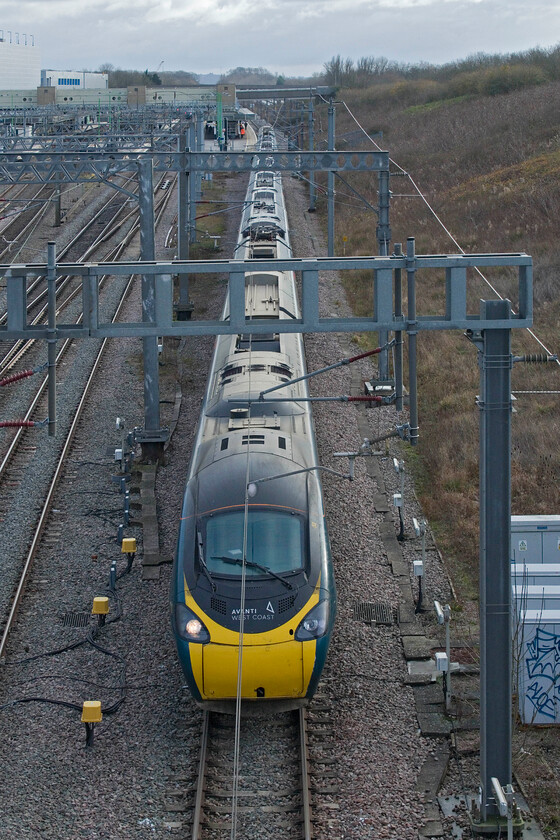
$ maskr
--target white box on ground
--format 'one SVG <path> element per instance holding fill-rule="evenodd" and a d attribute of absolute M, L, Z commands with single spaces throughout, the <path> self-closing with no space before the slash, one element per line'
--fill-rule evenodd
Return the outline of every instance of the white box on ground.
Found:
<path fill-rule="evenodd" d="M 531 516 L 511 516 L 511 561 L 517 563 L 560 563 L 560 515 L 535 515 Z"/>
<path fill-rule="evenodd" d="M 448 658 L 446 653 L 442 652 L 436 652 L 435 657 L 436 667 L 437 671 L 443 672 L 447 672 L 449 669 L 449 663 Z"/>

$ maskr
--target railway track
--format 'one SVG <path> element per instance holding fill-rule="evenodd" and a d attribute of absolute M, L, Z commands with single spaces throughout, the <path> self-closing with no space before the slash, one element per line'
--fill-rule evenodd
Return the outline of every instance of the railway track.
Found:
<path fill-rule="evenodd" d="M 235 716 L 209 711 L 184 718 L 184 756 L 199 756 L 197 766 L 176 765 L 168 775 L 168 783 L 164 795 L 165 825 L 183 840 L 230 840 L 234 837 L 245 840 L 257 840 L 271 836 L 281 840 L 310 840 L 316 838 L 341 836 L 340 831 L 337 776 L 336 725 L 331 704 L 323 693 L 319 693 L 306 709 L 276 714 L 267 709 L 256 710 L 251 716 L 242 718 L 239 733 L 240 750 L 237 765 L 235 757 Z"/>
<path fill-rule="evenodd" d="M 65 409 L 66 418 L 73 417 L 60 436 L 48 447 L 35 435 L 31 443 L 28 428 L 20 427 L 7 442 L 0 464 L 0 486 L 1 490 L 0 521 L 4 521 L 4 529 L 13 522 L 23 533 L 19 535 L 23 552 L 15 551 L 4 557 L 4 573 L 0 590 L 0 657 L 4 653 L 25 589 L 30 569 L 47 525 L 53 498 L 64 471 L 88 396 L 101 360 L 107 348 L 107 339 L 84 347 L 84 342 L 65 341 L 61 343 L 57 358 L 57 366 L 64 364 L 64 370 L 59 379 L 58 388 L 74 393 Z M 43 376 L 36 391 L 27 389 L 23 398 L 28 404 L 17 413 L 24 421 L 34 421 L 43 419 L 47 410 L 47 379 Z M 134 283 L 134 278 L 124 278 L 107 285 L 107 309 L 113 312 L 112 319 L 116 321 Z M 33 463 L 39 445 L 49 450 L 44 475 L 40 478 L 34 474 Z M 111 251 L 111 259 L 119 259 L 136 235 L 138 225 L 133 225 L 119 245 Z M 156 212 L 156 224 L 160 221 L 171 195 L 169 190 L 158 204 Z M 84 371 L 82 383 L 77 387 L 75 382 L 70 382 L 77 368 Z M 25 352 L 37 353 L 36 342 L 25 342 Z M 9 367 L 23 360 L 24 349 L 10 360 Z M 76 294 L 72 293 L 66 300 L 67 305 L 75 298 Z M 79 308 L 76 320 L 82 319 Z"/>
<path fill-rule="evenodd" d="M 108 340 L 104 339 L 94 354 L 90 371 L 76 406 L 70 426 L 52 460 L 52 471 L 46 488 L 46 492 L 32 529 L 29 547 L 14 582 L 13 592 L 8 599 L 4 594 L 4 600 L 0 606 L 0 658 L 3 654 L 23 596 L 32 564 L 48 521 L 54 496 L 64 471 L 89 393 L 94 383 L 97 371 L 106 349 Z M 2 462 L 2 474 L 7 477 L 7 482 L 13 494 L 3 501 L 4 508 L 3 515 L 5 522 L 8 517 L 14 493 L 20 490 L 31 457 L 36 449 L 36 445 L 29 447 L 24 434 L 24 429 L 20 429 L 10 447 L 9 452 Z M 41 387 L 28 414 L 31 417 L 45 399 L 46 380 Z M 117 320 L 121 309 L 128 295 L 132 282 L 132 277 L 122 293 L 113 320 Z M 57 358 L 58 363 L 61 353 L 65 353 L 73 343 L 66 341 Z"/>
<path fill-rule="evenodd" d="M 19 244 L 25 241 L 26 237 L 30 236 L 45 217 L 49 210 L 49 202 L 54 193 L 54 188 L 42 185 L 38 187 L 25 183 L 9 186 L 0 197 L 0 262 L 14 258 L 14 252 Z"/>
<path fill-rule="evenodd" d="M 266 837 L 312 839 L 306 710 L 284 712 L 271 717 L 266 711 L 255 717 L 241 718 L 238 754 L 235 748 L 236 735 L 235 716 L 208 711 L 203 714 L 199 767 L 192 823 L 192 840 L 205 840 L 209 838 L 259 838 Z"/>
<path fill-rule="evenodd" d="M 121 253 L 138 231 L 137 210 L 127 208 L 128 199 L 110 195 L 101 207 L 70 241 L 57 253 L 57 260 L 84 262 L 90 259 L 118 260 Z M 47 292 L 46 277 L 38 276 L 28 287 L 27 322 L 32 325 L 45 322 L 47 309 Z M 4 377 L 24 355 L 34 342 L 21 340 L 14 342 L 0 341 L 0 379 Z M 57 279 L 57 295 L 59 299 L 57 314 L 59 318 L 64 310 L 81 292 L 81 285 L 74 277 L 67 276 Z M 169 199 L 168 193 L 161 198 L 156 191 L 163 180 L 163 175 L 155 191 L 157 198 L 155 209 L 156 214 L 163 212 Z M 108 243 L 116 237 L 129 222 L 128 231 L 122 233 L 119 243 L 110 247 Z M 7 315 L 5 309 L 0 315 L 0 325 L 5 324 Z M 129 178 L 124 184 L 125 187 L 133 179 Z M 104 244 L 108 250 L 101 251 Z M 86 237 L 90 240 L 83 242 Z"/>

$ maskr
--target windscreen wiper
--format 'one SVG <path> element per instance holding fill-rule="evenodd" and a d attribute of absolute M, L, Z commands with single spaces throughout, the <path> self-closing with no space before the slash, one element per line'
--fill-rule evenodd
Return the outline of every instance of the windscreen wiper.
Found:
<path fill-rule="evenodd" d="M 199 556 L 198 558 L 202 569 L 210 584 L 213 592 L 217 591 L 216 590 L 216 585 L 209 570 L 205 561 L 204 556 L 202 538 L 201 532 L 197 529 L 197 540 Z"/>
<path fill-rule="evenodd" d="M 226 555 L 220 556 L 212 556 L 212 560 L 221 560 L 230 564 L 243 565 L 245 562 L 245 566 L 257 568 L 279 580 L 287 587 L 291 589 L 295 588 L 290 582 L 280 575 L 273 571 L 268 567 L 255 561 L 245 560 L 244 562 L 241 556 L 237 557 L 233 557 Z"/>

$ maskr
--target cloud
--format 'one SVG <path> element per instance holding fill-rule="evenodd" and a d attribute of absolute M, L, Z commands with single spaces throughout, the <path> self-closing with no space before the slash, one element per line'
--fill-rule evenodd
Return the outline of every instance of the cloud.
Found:
<path fill-rule="evenodd" d="M 186 0 L 52 0 L 1 0 L 3 25 L 13 31 L 32 33 L 41 52 L 41 65 L 69 69 L 94 68 L 107 61 L 118 67 L 145 69 L 165 61 L 165 68 L 221 72 L 240 65 L 266 67 L 275 72 L 302 74 L 320 70 L 325 62 L 337 54 L 356 60 L 362 56 L 381 55 L 399 62 L 429 61 L 438 64 L 478 52 L 510 52 L 554 44 L 560 30 L 560 9 L 557 3 L 535 0 L 530 5 L 524 0 L 259 0 Z"/>
<path fill-rule="evenodd" d="M 36 22 L 70 18 L 75 19 L 92 15 L 105 19 L 116 19 L 127 18 L 134 28 L 140 28 L 148 22 L 169 23 L 184 20 L 199 26 L 210 25 L 226 25 L 239 21 L 249 22 L 258 20 L 266 26 L 267 16 L 284 17 L 288 16 L 295 21 L 310 18 L 328 18 L 341 13 L 352 14 L 373 13 L 377 10 L 410 8 L 448 3 L 471 6 L 482 3 L 487 0 L 305 0 L 262 0 L 257 4 L 252 0 L 85 0 L 79 2 L 73 0 L 17 0 L 2 0 L 3 20 L 16 19 Z"/>

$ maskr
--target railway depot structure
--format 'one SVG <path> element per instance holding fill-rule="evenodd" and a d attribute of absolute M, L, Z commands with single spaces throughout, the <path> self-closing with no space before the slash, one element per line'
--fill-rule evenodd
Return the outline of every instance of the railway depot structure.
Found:
<path fill-rule="evenodd" d="M 310 130 L 310 149 L 262 152 L 218 148 L 205 150 L 202 127 L 212 115 L 217 121 L 218 142 L 227 122 L 241 119 L 237 91 L 218 87 L 181 90 L 141 88 L 70 91 L 51 87 L 0 93 L 0 116 L 6 132 L 1 138 L 0 183 L 106 183 L 123 192 L 112 180 L 116 174 L 131 173 L 136 177 L 140 211 L 141 260 L 133 263 L 59 263 L 53 246 L 43 264 L 4 264 L 0 268 L 7 290 L 7 320 L 0 328 L 0 338 L 12 340 L 33 338 L 47 343 L 50 387 L 49 432 L 56 430 L 56 344 L 63 339 L 135 337 L 143 340 L 145 417 L 139 440 L 147 456 L 156 456 L 167 436 L 159 420 L 158 337 L 246 334 L 245 272 L 295 271 L 301 279 L 302 315 L 275 323 L 277 333 L 376 332 L 397 349 L 391 378 L 386 354 L 378 382 L 392 381 L 391 395 L 382 399 L 401 408 L 404 401 L 403 342 L 408 345 L 409 442 L 415 446 L 419 432 L 416 402 L 416 344 L 423 331 L 463 330 L 476 348 L 480 373 L 480 436 L 481 804 L 480 817 L 474 821 L 474 830 L 485 835 L 505 825 L 495 783 L 506 790 L 512 781 L 511 751 L 510 443 L 511 437 L 511 330 L 532 326 L 532 260 L 527 254 L 418 255 L 411 236 L 404 247 L 391 243 L 389 220 L 390 180 L 389 152 L 335 151 L 333 113 L 328 150 L 316 151 Z M 312 200 L 315 173 L 328 172 L 329 254 L 324 258 L 280 260 L 189 260 L 189 244 L 193 239 L 198 177 L 211 172 L 247 173 L 264 170 L 308 175 Z M 371 237 L 379 256 L 338 258 L 334 256 L 334 176 L 336 172 L 374 172 L 378 179 L 377 231 Z M 365 270 L 371 274 L 371 317 L 319 317 L 319 271 Z M 153 171 L 166 169 L 178 173 L 178 260 L 157 261 L 154 242 Z M 99 281 L 102 276 L 142 276 L 142 322 L 104 323 L 99 310 Z M 228 320 L 188 318 L 189 278 L 219 272 L 229 277 L 230 315 Z M 508 267 L 518 274 L 516 301 L 484 300 L 469 309 L 469 278 L 472 270 Z M 56 322 L 56 282 L 64 274 L 82 278 L 83 321 L 75 326 Z M 31 278 L 46 274 L 50 287 L 48 324 L 27 324 L 26 297 Z M 417 281 L 424 271 L 438 272 L 443 303 L 440 311 L 419 315 L 417 311 Z M 252 317 L 249 330 L 256 336 L 270 333 L 270 320 Z M 243 91 L 241 100 L 248 104 L 272 97 L 271 91 Z M 85 115 L 96 121 L 97 132 L 83 132 Z M 318 91 L 308 89 L 300 95 L 306 108 Z M 404 287 L 407 292 L 406 310 L 402 303 Z"/>

